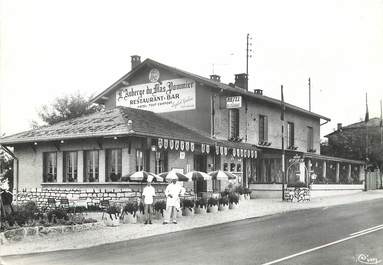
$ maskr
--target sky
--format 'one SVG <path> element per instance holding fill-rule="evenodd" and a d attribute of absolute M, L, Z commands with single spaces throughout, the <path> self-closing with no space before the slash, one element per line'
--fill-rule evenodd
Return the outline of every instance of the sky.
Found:
<path fill-rule="evenodd" d="M 131 70 L 130 55 L 140 55 L 143 60 L 147 58 L 207 77 L 212 73 L 221 75 L 221 82 L 234 82 L 234 74 L 246 72 L 246 35 L 250 33 L 252 49 L 249 65 L 249 90 L 263 89 L 264 95 L 280 99 L 280 85 L 284 86 L 285 101 L 306 109 L 309 101 L 308 78 L 311 77 L 312 101 L 312 112 L 331 118 L 331 122 L 321 127 L 321 137 L 333 131 L 338 123 L 345 125 L 360 121 L 365 116 L 367 92 L 370 117 L 380 117 L 380 101 L 383 97 L 383 0 L 325 0 L 213 1 L 178 1 L 164 0 L 159 1 L 35 0 L 0 0 L 0 133 L 7 135 L 30 129 L 32 120 L 38 120 L 37 114 L 42 105 L 51 103 L 56 97 L 80 92 L 88 96 L 98 94 Z"/>

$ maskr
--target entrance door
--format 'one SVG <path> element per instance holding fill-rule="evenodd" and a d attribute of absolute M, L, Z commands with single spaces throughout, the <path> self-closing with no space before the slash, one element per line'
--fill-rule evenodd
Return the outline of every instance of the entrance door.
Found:
<path fill-rule="evenodd" d="M 205 155 L 194 155 L 194 170 L 199 171 L 206 172 L 207 170 L 207 156 Z M 198 195 L 203 192 L 207 192 L 207 181 L 199 180 L 195 182 L 195 193 Z"/>

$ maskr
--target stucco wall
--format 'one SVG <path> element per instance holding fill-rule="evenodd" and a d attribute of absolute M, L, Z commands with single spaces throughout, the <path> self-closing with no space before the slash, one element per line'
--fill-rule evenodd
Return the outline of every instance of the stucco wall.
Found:
<path fill-rule="evenodd" d="M 271 142 L 270 148 L 280 149 L 281 143 L 281 132 L 280 107 L 259 101 L 242 99 L 242 106 L 239 110 L 240 131 L 239 136 L 245 142 L 258 145 L 259 139 L 259 115 L 264 115 L 268 117 L 268 142 Z M 320 119 L 312 117 L 288 110 L 287 109 L 285 116 L 285 132 L 287 132 L 287 122 L 294 122 L 294 141 L 295 141 L 294 145 L 298 147 L 297 151 L 307 152 L 307 140 L 308 126 L 313 127 L 313 136 L 314 148 L 319 155 L 320 151 Z M 228 139 L 228 124 L 229 120 L 228 111 L 224 106 L 225 98 L 231 95 L 228 94 L 216 94 L 215 107 L 215 129 L 214 133 L 218 139 Z M 287 139 L 285 137 L 285 144 L 287 143 Z"/>

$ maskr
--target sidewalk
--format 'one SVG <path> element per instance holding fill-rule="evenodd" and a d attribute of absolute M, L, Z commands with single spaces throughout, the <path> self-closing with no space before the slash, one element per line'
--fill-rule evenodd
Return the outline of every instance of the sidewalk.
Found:
<path fill-rule="evenodd" d="M 8 255 L 34 253 L 68 249 L 73 249 L 84 248 L 103 244 L 140 238 L 212 225 L 240 220 L 248 218 L 257 217 L 286 212 L 291 211 L 353 203 L 363 201 L 383 198 L 383 190 L 361 192 L 356 194 L 330 197 L 314 198 L 309 202 L 294 203 L 288 202 L 283 202 L 279 199 L 257 199 L 245 201 L 241 201 L 239 208 L 213 214 L 209 213 L 205 215 L 195 215 L 191 217 L 180 217 L 177 224 L 162 225 L 162 220 L 154 220 L 153 225 L 135 224 L 126 224 L 115 227 L 102 227 L 96 230 L 65 234 L 59 236 L 33 237 L 26 238 L 23 241 L 1 246 L 0 255 Z"/>

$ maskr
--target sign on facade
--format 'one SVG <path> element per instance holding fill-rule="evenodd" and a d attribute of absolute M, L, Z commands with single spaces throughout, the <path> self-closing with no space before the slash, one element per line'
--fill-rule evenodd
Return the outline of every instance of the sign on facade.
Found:
<path fill-rule="evenodd" d="M 165 80 L 161 82 L 135 85 L 123 87 L 116 92 L 116 106 L 123 106 L 138 109 L 142 109 L 152 111 L 157 113 L 178 111 L 185 110 L 191 110 L 196 108 L 195 84 L 194 80 L 182 78 L 183 79 L 177 79 Z"/>
<path fill-rule="evenodd" d="M 231 108 L 241 108 L 242 106 L 242 97 L 240 96 L 235 96 L 231 97 L 227 97 L 226 100 L 226 108 L 230 109 Z"/>

